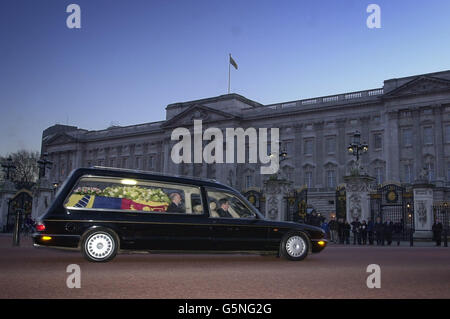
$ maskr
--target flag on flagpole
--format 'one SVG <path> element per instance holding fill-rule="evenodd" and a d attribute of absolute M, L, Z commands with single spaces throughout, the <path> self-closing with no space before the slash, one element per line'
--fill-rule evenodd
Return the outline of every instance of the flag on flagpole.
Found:
<path fill-rule="evenodd" d="M 234 59 L 230 56 L 232 55 L 230 53 L 229 62 L 232 66 L 233 64 L 233 66 L 237 71 L 238 67 L 238 66 Z"/>

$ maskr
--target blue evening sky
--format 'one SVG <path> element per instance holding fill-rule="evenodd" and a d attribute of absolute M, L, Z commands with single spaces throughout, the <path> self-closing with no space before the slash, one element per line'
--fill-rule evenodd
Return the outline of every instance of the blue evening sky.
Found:
<path fill-rule="evenodd" d="M 240 69 L 232 71 L 232 91 L 265 104 L 381 87 L 385 79 L 450 69 L 450 0 L 374 0 L 370 1 L 340 0 L 303 1 L 229 0 L 164 0 L 0 0 L 0 156 L 20 149 L 39 150 L 42 130 L 56 123 L 73 125 L 87 129 L 104 129 L 112 124 L 127 125 L 164 120 L 166 104 L 226 94 L 228 71 L 228 53 L 232 53 Z M 82 29 L 67 29 L 66 24 L 66 8 L 71 2 L 81 6 Z M 366 8 L 371 2 L 381 6 L 381 29 L 368 29 Z"/>

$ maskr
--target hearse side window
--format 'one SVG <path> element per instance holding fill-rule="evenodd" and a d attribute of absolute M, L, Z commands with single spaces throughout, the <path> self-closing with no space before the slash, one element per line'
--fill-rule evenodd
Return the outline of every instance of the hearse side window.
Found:
<path fill-rule="evenodd" d="M 201 200 L 200 191 L 199 187 L 145 180 L 138 180 L 122 178 L 91 176 L 83 176 L 78 182 L 66 200 L 64 206 L 68 208 L 134 211 L 146 213 L 167 213 L 190 214 L 203 214 L 203 208 Z"/>
<path fill-rule="evenodd" d="M 256 217 L 255 213 L 250 210 L 244 202 L 240 200 L 237 196 L 231 193 L 217 190 L 209 189 L 207 193 L 209 204 L 210 217 L 217 218 L 248 218 L 252 219 Z"/>

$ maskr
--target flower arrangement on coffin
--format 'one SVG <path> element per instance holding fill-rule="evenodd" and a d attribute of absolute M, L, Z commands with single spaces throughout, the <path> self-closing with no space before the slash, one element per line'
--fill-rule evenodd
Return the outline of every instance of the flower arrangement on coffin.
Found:
<path fill-rule="evenodd" d="M 103 191 L 99 188 L 95 187 L 78 187 L 78 188 L 74 190 L 74 194 L 83 195 L 94 195 L 101 196 L 102 192 Z"/>
<path fill-rule="evenodd" d="M 166 211 L 170 201 L 169 197 L 160 189 L 153 189 L 136 186 L 112 186 L 104 188 L 104 190 L 94 187 L 80 187 L 75 190 L 67 205 L 68 206 L 91 208 L 118 209 L 146 211 L 153 211 L 162 212 Z"/>

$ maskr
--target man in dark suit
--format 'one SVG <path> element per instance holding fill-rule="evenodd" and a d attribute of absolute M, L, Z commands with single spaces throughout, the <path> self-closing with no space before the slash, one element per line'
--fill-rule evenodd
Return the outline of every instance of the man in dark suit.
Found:
<path fill-rule="evenodd" d="M 224 198 L 219 200 L 219 207 L 217 210 L 217 214 L 221 217 L 232 218 L 232 216 L 228 211 L 230 205 L 228 199 Z"/>
<path fill-rule="evenodd" d="M 167 209 L 167 212 L 176 213 L 185 213 L 185 211 L 183 207 L 182 206 L 182 198 L 180 194 L 178 193 L 173 193 L 169 196 L 172 202 L 170 204 Z"/>
<path fill-rule="evenodd" d="M 443 226 L 441 222 L 437 220 L 436 219 L 432 226 L 433 236 L 433 240 L 436 241 L 436 246 L 441 246 L 441 242 Z"/>

